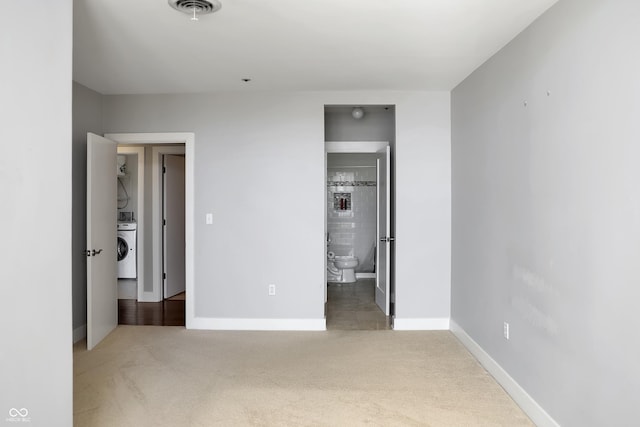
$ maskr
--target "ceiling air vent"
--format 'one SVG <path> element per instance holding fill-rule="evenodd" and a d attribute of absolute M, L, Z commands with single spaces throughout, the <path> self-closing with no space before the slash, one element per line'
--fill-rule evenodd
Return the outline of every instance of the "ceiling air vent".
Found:
<path fill-rule="evenodd" d="M 222 6 L 219 0 L 169 0 L 168 2 L 171 7 L 179 11 L 193 16 L 191 20 L 197 20 L 197 16 L 207 14 L 213 13 L 219 10 Z"/>

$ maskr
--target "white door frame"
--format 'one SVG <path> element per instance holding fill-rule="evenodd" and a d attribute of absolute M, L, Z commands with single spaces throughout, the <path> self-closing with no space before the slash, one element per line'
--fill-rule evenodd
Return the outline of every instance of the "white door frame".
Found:
<path fill-rule="evenodd" d="M 123 145 L 151 145 L 184 144 L 184 148 L 180 146 L 152 147 L 152 199 L 155 207 L 159 206 L 161 198 L 160 193 L 160 177 L 161 167 L 158 163 L 158 157 L 165 153 L 170 154 L 174 153 L 178 150 L 185 154 L 185 284 L 186 290 L 185 313 L 185 324 L 187 329 L 193 325 L 195 300 L 194 289 L 194 164 L 195 133 L 111 133 L 104 136 Z M 161 270 L 162 266 L 161 237 L 161 217 L 159 209 L 154 209 L 153 216 L 153 232 L 152 236 L 153 246 L 154 273 L 153 284 L 153 296 L 159 302 L 162 298 L 162 289 Z"/>

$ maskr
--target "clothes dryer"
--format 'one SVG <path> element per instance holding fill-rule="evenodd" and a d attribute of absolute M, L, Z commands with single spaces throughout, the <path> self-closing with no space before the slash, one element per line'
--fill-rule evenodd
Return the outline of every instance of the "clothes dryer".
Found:
<path fill-rule="evenodd" d="M 117 227 L 117 253 L 118 275 L 118 279 L 133 279 L 137 278 L 136 232 L 136 222 L 118 222 Z"/>

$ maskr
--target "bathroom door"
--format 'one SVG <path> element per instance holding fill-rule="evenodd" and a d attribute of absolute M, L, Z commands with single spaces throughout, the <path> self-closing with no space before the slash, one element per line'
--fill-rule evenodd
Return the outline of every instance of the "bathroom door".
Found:
<path fill-rule="evenodd" d="M 388 316 L 390 312 L 390 245 L 394 238 L 389 236 L 391 228 L 390 223 L 390 147 L 386 146 L 385 148 L 377 153 L 377 231 L 376 272 L 376 286 L 375 297 L 376 303 L 384 313 Z"/>
<path fill-rule="evenodd" d="M 117 166 L 117 144 L 111 140 L 89 133 L 87 138 L 87 245 L 85 255 L 87 259 L 87 347 L 90 351 L 117 326 L 117 248 L 117 230 L 116 226 L 117 204 L 116 170 Z"/>

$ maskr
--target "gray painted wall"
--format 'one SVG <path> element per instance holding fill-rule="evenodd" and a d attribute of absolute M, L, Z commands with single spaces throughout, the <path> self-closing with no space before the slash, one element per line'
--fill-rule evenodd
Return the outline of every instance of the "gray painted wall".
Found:
<path fill-rule="evenodd" d="M 324 262 L 325 258 L 324 207 L 326 194 L 324 154 L 324 105 L 365 104 L 396 105 L 397 137 L 396 149 L 398 190 L 397 195 L 397 316 L 407 318 L 448 318 L 450 306 L 450 106 L 448 93 L 392 92 L 225 93 L 206 95 L 148 95 L 104 96 L 103 101 L 104 132 L 195 132 L 195 314 L 199 317 L 222 318 L 324 318 Z M 266 286 L 270 283 L 277 284 L 277 297 L 269 297 Z M 204 220 L 206 212 L 214 212 L 214 224 L 206 227 Z M 279 196 L 283 189 L 290 195 L 285 205 Z"/>
<path fill-rule="evenodd" d="M 534 24 L 458 86 L 452 93 L 452 184 L 453 188 L 452 287 L 452 318 L 540 404 L 562 426 L 637 425 L 637 405 L 640 400 L 640 321 L 636 313 L 640 294 L 640 190 L 640 58 L 638 54 L 640 2 L 620 0 L 562 0 Z M 503 339 L 503 320 L 511 324 L 511 339 Z"/>
<path fill-rule="evenodd" d="M 0 264 L 3 304 L 0 313 L 0 419 L 5 425 L 72 426 L 72 332 L 71 295 L 72 141 L 71 111 L 72 107 L 72 0 L 30 2 L 29 16 L 24 18 L 24 5 L 17 2 L 0 2 L 0 26 L 2 30 L 0 81 L 0 139 L 2 146 L 0 161 L 0 197 L 4 205 L 0 211 L 0 221 L 3 225 Z M 27 409 L 30 423 L 11 421 L 10 408 Z"/>
<path fill-rule="evenodd" d="M 102 136 L 102 95 L 84 86 L 73 82 L 73 111 L 72 118 L 73 130 L 72 189 L 73 193 L 72 210 L 73 225 L 72 248 L 73 318 L 74 340 L 79 339 L 86 335 L 84 329 L 86 325 L 86 258 L 82 253 L 86 248 L 86 138 L 88 131 Z"/>
<path fill-rule="evenodd" d="M 364 116 L 358 120 L 353 119 L 351 112 L 353 107 L 333 106 L 328 106 L 325 110 L 325 141 L 388 141 L 392 146 L 395 140 L 395 119 L 394 108 L 389 106 L 387 110 L 380 106 L 365 106 L 361 107 L 365 112 Z"/>

